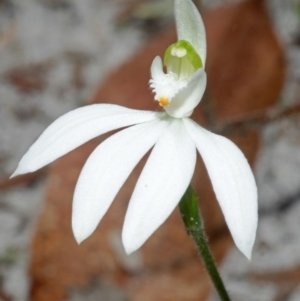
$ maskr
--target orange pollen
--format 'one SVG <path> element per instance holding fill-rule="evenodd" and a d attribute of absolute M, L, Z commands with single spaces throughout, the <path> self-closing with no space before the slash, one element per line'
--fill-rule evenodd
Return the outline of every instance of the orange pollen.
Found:
<path fill-rule="evenodd" d="M 165 97 L 160 97 L 159 100 L 159 105 L 163 107 L 166 106 L 170 105 L 169 104 L 169 99 Z"/>

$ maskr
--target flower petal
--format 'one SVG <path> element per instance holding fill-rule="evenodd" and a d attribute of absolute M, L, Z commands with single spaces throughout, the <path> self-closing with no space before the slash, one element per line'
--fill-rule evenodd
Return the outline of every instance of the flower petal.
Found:
<path fill-rule="evenodd" d="M 194 144 L 188 135 L 183 125 L 182 120 L 173 120 L 162 136 L 158 140 L 145 166 L 137 183 L 129 204 L 124 223 L 122 237 L 124 246 L 127 253 L 130 253 L 138 249 L 149 237 L 168 217 L 179 202 L 191 180 L 194 171 L 196 159 L 196 153 Z"/>
<path fill-rule="evenodd" d="M 180 91 L 172 100 L 169 106 L 165 107 L 166 112 L 173 117 L 178 118 L 189 116 L 191 115 L 194 109 L 200 102 L 204 93 L 206 87 L 207 79 L 206 73 L 203 68 L 197 70 L 191 78 L 187 86 Z"/>
<path fill-rule="evenodd" d="M 157 56 L 156 56 L 153 61 L 151 65 L 151 78 L 155 80 L 158 80 L 166 74 L 163 71 L 163 66 L 161 57 Z"/>
<path fill-rule="evenodd" d="M 101 145 L 96 148 L 87 161 L 80 175 L 75 191 L 73 203 L 72 224 L 75 237 L 79 243 L 88 237 L 95 229 L 107 210 L 125 181 L 136 165 L 150 148 L 154 145 L 162 131 L 165 129 L 169 122 L 165 120 L 157 120 L 134 126 L 117 133 L 104 141 Z"/>
<path fill-rule="evenodd" d="M 249 259 L 251 258 L 251 253 L 255 237 L 257 225 L 257 190 L 254 177 L 250 167 L 246 159 L 243 154 L 236 145 L 226 138 L 209 132 L 191 120 L 186 118 L 184 121 L 187 130 L 202 157 L 207 169 L 214 190 L 234 240 L 237 246 L 245 256 Z"/>
<path fill-rule="evenodd" d="M 204 67 L 205 66 L 206 58 L 206 36 L 204 24 L 199 12 L 195 5 L 189 0 L 175 0 L 175 15 L 177 31 L 178 36 L 178 40 L 185 40 L 191 43 L 200 56 L 202 61 Z"/>
<path fill-rule="evenodd" d="M 21 160 L 17 168 L 12 177 L 21 174 L 34 171 L 44 166 L 97 136 L 112 130 L 123 127 L 156 119 L 158 115 L 156 112 L 133 110 L 116 105 L 104 104 L 96 104 L 94 105 L 86 106 L 72 111 L 62 116 L 52 123 L 42 134 L 38 139 L 30 148 Z"/>

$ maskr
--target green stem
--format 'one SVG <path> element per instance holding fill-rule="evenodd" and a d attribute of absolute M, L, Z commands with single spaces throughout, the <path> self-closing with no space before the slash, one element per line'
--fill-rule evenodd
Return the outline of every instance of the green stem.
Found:
<path fill-rule="evenodd" d="M 202 220 L 200 216 L 197 197 L 193 188 L 190 185 L 181 200 L 179 204 L 180 212 L 188 234 L 192 236 L 197 247 L 198 251 L 202 258 L 206 268 L 215 287 L 222 301 L 230 301 L 230 298 L 226 290 L 222 280 L 219 274 L 215 264 L 207 242 L 207 239 L 205 234 Z"/>

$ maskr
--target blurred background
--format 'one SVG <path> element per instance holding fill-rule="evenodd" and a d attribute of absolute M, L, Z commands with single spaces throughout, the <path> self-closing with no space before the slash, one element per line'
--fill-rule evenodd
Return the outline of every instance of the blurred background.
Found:
<path fill-rule="evenodd" d="M 9 180 L 21 157 L 45 128 L 59 116 L 80 106 L 92 103 L 115 103 L 133 108 L 159 110 L 148 87 L 150 63 L 156 55 L 162 55 L 167 46 L 176 40 L 173 19 L 173 0 L 0 0 L 0 301 L 92 301 L 96 300 L 115 301 L 175 301 L 218 300 L 192 243 L 185 232 L 177 209 L 139 251 L 128 257 L 123 250 L 120 235 L 128 201 L 143 163 L 138 165 L 94 234 L 80 246 L 76 244 L 71 231 L 70 215 L 73 191 L 80 171 L 89 154 L 107 136 L 97 138 L 39 171 Z M 208 49 L 208 89 L 201 103 L 192 117 L 208 129 L 231 138 L 243 150 L 255 172 L 259 194 L 259 225 L 251 263 L 238 251 L 233 243 L 213 193 L 200 157 L 193 183 L 199 197 L 199 201 L 211 247 L 233 301 L 300 301 L 300 40 L 300 0 L 198 0 L 194 2 L 201 11 L 207 29 Z"/>

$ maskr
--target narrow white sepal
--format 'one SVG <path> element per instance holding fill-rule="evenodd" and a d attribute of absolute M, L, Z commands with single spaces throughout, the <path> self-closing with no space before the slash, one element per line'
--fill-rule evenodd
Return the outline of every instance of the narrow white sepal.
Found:
<path fill-rule="evenodd" d="M 191 43 L 200 56 L 204 67 L 205 66 L 206 58 L 206 36 L 204 24 L 202 19 L 198 10 L 191 0 L 175 0 L 175 15 L 177 31 L 178 36 L 178 40 L 185 40 Z"/>
<path fill-rule="evenodd" d="M 96 104 L 83 107 L 72 111 L 62 116 L 55 121 L 45 130 L 34 144 L 30 148 L 21 160 L 17 168 L 11 177 L 21 174 L 32 172 L 46 165 L 69 152 L 88 141 L 102 134 L 118 128 L 149 121 L 156 119 L 158 115 L 154 112 L 129 109 L 121 106 L 108 104 Z"/>
<path fill-rule="evenodd" d="M 91 235 L 106 212 L 120 189 L 136 165 L 150 148 L 154 145 L 161 133 L 169 122 L 163 119 L 161 120 L 156 120 L 142 124 L 136 125 L 117 133 L 106 140 L 96 148 L 87 161 L 79 177 L 76 187 L 73 201 L 72 224 L 74 236 L 79 243 Z"/>
<path fill-rule="evenodd" d="M 256 233 L 258 216 L 257 207 L 257 189 L 252 171 L 245 157 L 236 145 L 226 138 L 212 133 L 201 127 L 187 117 L 184 121 L 187 131 L 194 142 L 206 166 L 212 185 L 230 231 L 237 246 L 244 255 L 250 260 Z"/>
<path fill-rule="evenodd" d="M 129 254 L 138 249 L 168 217 L 179 202 L 186 190 L 191 180 L 194 171 L 196 159 L 196 153 L 195 146 L 186 131 L 182 121 L 174 119 L 157 142 L 142 172 L 132 195 L 126 215 L 123 228 L 122 239 L 126 252 Z"/>
<path fill-rule="evenodd" d="M 196 71 L 193 75 L 189 81 L 188 85 L 175 95 L 171 102 L 169 106 L 164 107 L 165 111 L 172 117 L 177 118 L 187 117 L 191 115 L 194 109 L 200 102 L 204 93 L 206 88 L 207 78 L 206 73 L 202 67 Z"/>

